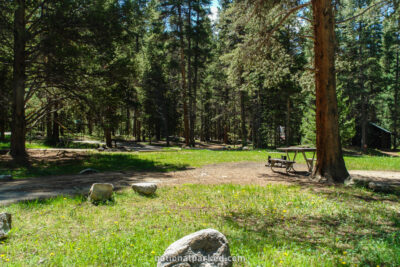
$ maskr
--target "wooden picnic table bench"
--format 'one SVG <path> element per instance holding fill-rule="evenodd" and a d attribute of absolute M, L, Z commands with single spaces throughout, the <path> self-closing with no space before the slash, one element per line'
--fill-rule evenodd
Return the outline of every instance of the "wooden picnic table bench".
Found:
<path fill-rule="evenodd" d="M 315 148 L 305 147 L 287 147 L 285 148 L 278 148 L 277 150 L 286 152 L 286 158 L 290 161 L 296 162 L 295 161 L 298 153 L 304 154 L 303 155 L 304 159 L 307 165 L 308 173 L 309 174 L 311 174 L 313 170 L 314 166 L 315 158 L 315 154 L 316 150 Z M 312 158 L 307 158 L 306 153 L 307 152 L 313 152 L 313 154 Z M 289 151 L 290 152 L 294 152 L 294 155 L 292 159 L 290 159 Z M 291 169 L 293 172 L 296 172 L 293 167 L 293 162 Z"/>
<path fill-rule="evenodd" d="M 276 168 L 285 168 L 286 170 L 286 172 L 288 172 L 293 169 L 293 164 L 294 166 L 295 161 L 287 160 L 286 157 L 282 158 L 271 158 L 271 156 L 268 157 L 268 162 L 266 166 L 271 167 L 271 169 L 273 172 L 277 172 L 273 169 Z"/>

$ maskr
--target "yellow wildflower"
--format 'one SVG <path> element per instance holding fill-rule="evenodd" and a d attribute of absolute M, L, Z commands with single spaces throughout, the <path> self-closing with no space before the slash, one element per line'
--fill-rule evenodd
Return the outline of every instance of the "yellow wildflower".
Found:
<path fill-rule="evenodd" d="M 155 253 L 155 251 L 153 251 L 150 253 L 154 255 Z"/>

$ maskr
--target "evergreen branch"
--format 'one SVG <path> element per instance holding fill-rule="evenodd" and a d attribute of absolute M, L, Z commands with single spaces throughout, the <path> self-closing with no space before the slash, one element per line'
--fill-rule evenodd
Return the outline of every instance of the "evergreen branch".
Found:
<path fill-rule="evenodd" d="M 279 29 L 282 25 L 293 13 L 310 5 L 311 5 L 311 2 L 307 2 L 307 3 L 297 6 L 293 8 L 292 8 L 286 12 L 286 14 L 278 23 L 269 33 L 266 39 L 266 42 L 268 42 L 268 41 L 274 32 Z"/>
<path fill-rule="evenodd" d="M 336 22 L 336 24 L 339 24 L 347 22 L 353 20 L 358 17 L 359 17 L 363 15 L 370 10 L 375 7 L 379 5 L 384 3 L 388 3 L 388 0 L 385 0 L 378 2 L 366 8 L 361 12 L 358 14 L 354 15 L 354 16 L 341 21 Z"/>
<path fill-rule="evenodd" d="M 308 22 L 312 23 L 313 21 L 311 19 L 304 17 L 300 16 L 297 18 L 299 18 Z"/>

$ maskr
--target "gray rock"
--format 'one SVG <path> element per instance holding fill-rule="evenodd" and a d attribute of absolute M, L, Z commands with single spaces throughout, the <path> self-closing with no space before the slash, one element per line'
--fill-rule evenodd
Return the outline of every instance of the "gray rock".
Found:
<path fill-rule="evenodd" d="M 6 238 L 8 233 L 11 229 L 11 225 L 12 221 L 11 214 L 7 213 L 0 213 L 0 239 Z"/>
<path fill-rule="evenodd" d="M 137 184 L 132 184 L 132 189 L 137 192 L 142 194 L 149 195 L 153 194 L 156 192 L 157 188 L 157 184 L 153 183 L 135 183 Z"/>
<path fill-rule="evenodd" d="M 12 180 L 12 175 L 0 175 L 0 181 L 7 181 Z"/>
<path fill-rule="evenodd" d="M 112 184 L 108 183 L 94 183 L 91 188 L 89 192 L 89 200 L 91 200 L 93 202 L 101 202 L 105 201 L 113 199 L 112 198 L 112 196 L 114 187 Z"/>
<path fill-rule="evenodd" d="M 156 267 L 170 267 L 174 266 L 189 267 L 232 267 L 232 262 L 230 256 L 230 251 L 227 239 L 223 234 L 213 229 L 205 229 L 186 236 L 170 245 L 159 259 Z"/>
<path fill-rule="evenodd" d="M 346 179 L 345 178 L 344 185 L 346 186 L 350 186 L 348 187 L 353 186 L 357 185 L 356 184 L 356 181 L 350 176 Z"/>
<path fill-rule="evenodd" d="M 91 174 L 98 173 L 98 171 L 94 169 L 89 168 L 85 169 L 78 173 L 81 175 Z"/>
<path fill-rule="evenodd" d="M 241 150 L 245 151 L 249 151 L 250 150 L 249 147 L 245 146 L 241 148 L 243 149 Z"/>

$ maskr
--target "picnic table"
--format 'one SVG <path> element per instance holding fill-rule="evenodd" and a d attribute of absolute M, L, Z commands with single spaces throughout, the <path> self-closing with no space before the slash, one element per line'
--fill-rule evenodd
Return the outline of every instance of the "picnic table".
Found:
<path fill-rule="evenodd" d="M 314 166 L 315 156 L 316 150 L 315 148 L 305 147 L 298 147 L 292 146 L 294 147 L 279 148 L 276 150 L 286 152 L 286 161 L 289 162 L 294 162 L 288 165 L 290 165 L 290 169 L 286 171 L 291 171 L 291 170 L 295 172 L 293 166 L 295 162 L 297 156 L 300 152 L 302 154 L 306 162 L 309 174 L 312 173 Z M 313 152 L 313 154 L 312 158 L 307 158 L 306 153 L 307 152 Z M 290 157 L 289 152 L 294 152 L 294 155 L 292 159 Z"/>

